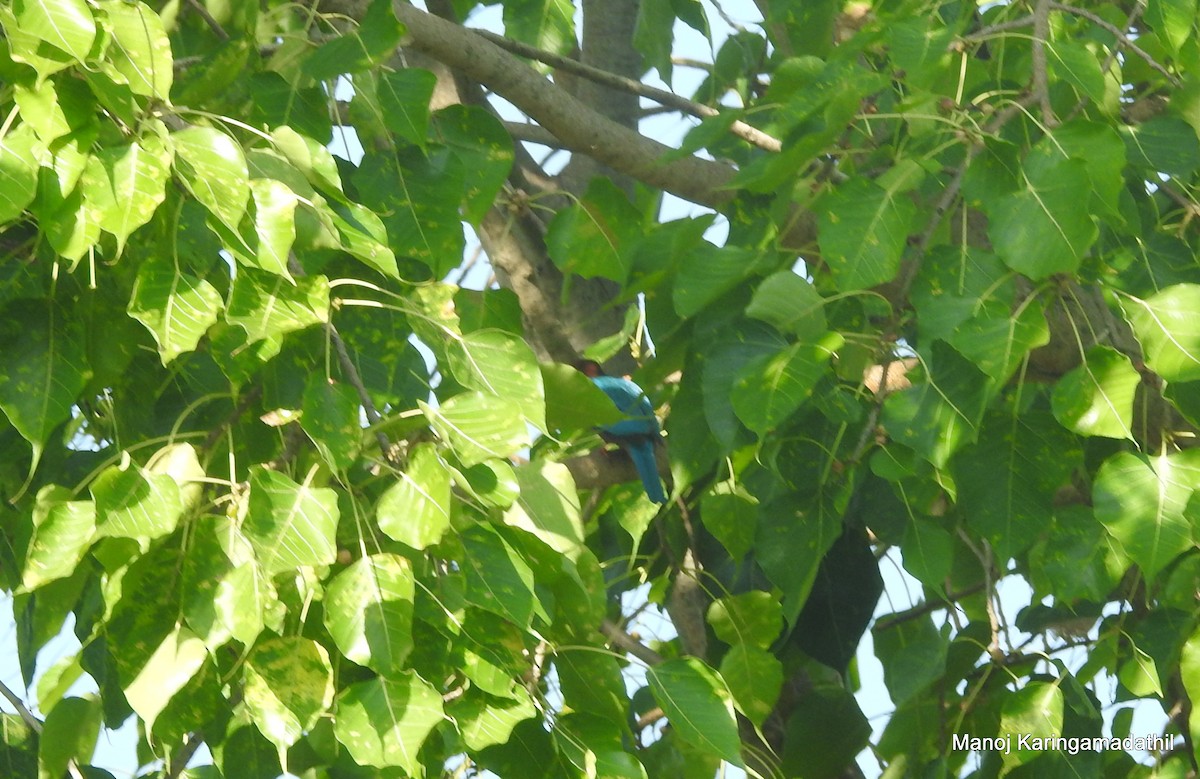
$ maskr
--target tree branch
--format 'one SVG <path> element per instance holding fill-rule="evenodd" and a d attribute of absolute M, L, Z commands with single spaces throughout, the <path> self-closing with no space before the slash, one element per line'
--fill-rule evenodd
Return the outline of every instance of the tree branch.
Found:
<path fill-rule="evenodd" d="M 18 696 L 6 685 L 0 681 L 0 696 L 4 697 L 16 710 L 16 711 L 31 729 L 36 733 L 41 733 L 43 728 L 42 722 L 35 717 L 25 704 L 23 700 Z"/>
<path fill-rule="evenodd" d="M 1090 21 L 1115 36 L 1119 44 L 1141 58 L 1151 67 L 1162 74 L 1172 85 L 1177 87 L 1181 85 L 1180 80 L 1154 59 L 1151 55 L 1141 48 L 1128 36 L 1120 29 L 1101 17 L 1087 10 L 1051 0 L 1049 7 L 1063 12 L 1079 16 Z"/>
<path fill-rule="evenodd" d="M 707 118 L 721 115 L 719 110 L 668 91 L 649 86 L 637 81 L 586 65 L 575 60 L 550 53 L 484 30 L 471 30 L 500 47 L 520 56 L 530 58 L 610 87 L 627 91 L 699 118 Z M 779 152 L 782 146 L 781 141 L 739 119 L 731 125 L 730 130 L 734 135 L 766 151 Z"/>
<path fill-rule="evenodd" d="M 397 3 L 394 7 L 398 18 L 407 26 L 412 48 L 426 53 L 476 81 L 496 91 L 560 139 L 566 148 L 585 154 L 614 169 L 698 204 L 716 207 L 729 203 L 735 193 L 725 188 L 736 171 L 729 165 L 696 157 L 688 157 L 665 162 L 663 158 L 671 148 L 610 120 L 543 77 L 516 57 L 474 32 L 436 17 L 407 4 Z"/>
<path fill-rule="evenodd" d="M 635 639 L 610 620 L 604 619 L 600 625 L 601 632 L 615 645 L 648 665 L 657 665 L 663 662 L 664 658 L 656 652 Z"/>

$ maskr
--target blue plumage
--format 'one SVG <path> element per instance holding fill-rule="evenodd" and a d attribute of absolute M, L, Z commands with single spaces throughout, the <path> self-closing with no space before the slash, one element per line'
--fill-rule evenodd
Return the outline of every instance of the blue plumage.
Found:
<path fill-rule="evenodd" d="M 605 438 L 619 444 L 629 455 L 637 471 L 650 500 L 659 504 L 667 502 L 658 473 L 654 447 L 659 438 L 659 425 L 651 403 L 639 386 L 627 379 L 603 375 L 591 375 L 592 382 L 607 395 L 622 413 L 629 417 L 599 428 Z"/>

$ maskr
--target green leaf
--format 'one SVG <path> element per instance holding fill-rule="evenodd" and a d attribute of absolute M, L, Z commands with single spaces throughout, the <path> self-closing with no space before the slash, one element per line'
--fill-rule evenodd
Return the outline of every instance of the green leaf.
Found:
<path fill-rule="evenodd" d="M 530 444 L 529 432 L 526 427 L 521 408 L 516 401 L 475 392 L 455 395 L 436 409 L 422 403 L 420 404 L 430 422 L 441 438 L 448 442 L 464 466 L 470 467 L 492 458 L 505 459 Z"/>
<path fill-rule="evenodd" d="M 970 527 L 992 543 L 998 559 L 1006 559 L 1020 552 L 1038 537 L 1053 509 L 1054 497 L 1059 488 L 1070 483 L 1071 469 L 1080 462 L 1078 442 L 1059 427 L 1046 412 L 1031 412 L 1015 417 L 1007 413 L 994 412 L 985 417 L 978 443 L 962 451 L 955 459 L 954 472 L 959 501 Z"/>
<path fill-rule="evenodd" d="M 723 657 L 720 666 L 720 673 L 727 685 L 739 710 L 757 726 L 761 727 L 774 708 L 783 684 L 783 668 L 779 659 L 765 649 L 744 644 L 735 644 Z"/>
<path fill-rule="evenodd" d="M 1200 380 L 1200 284 L 1175 284 L 1144 300 L 1134 297 L 1122 298 L 1122 306 L 1143 348 L 1147 365 L 1168 382 Z"/>
<path fill-rule="evenodd" d="M 98 738 L 102 716 L 102 710 L 99 699 L 72 697 L 63 700 L 49 712 L 42 729 L 38 753 L 38 779 L 57 779 L 67 774 L 68 764 L 75 760 L 78 765 L 90 763 Z"/>
<path fill-rule="evenodd" d="M 1166 115 L 1155 117 L 1139 125 L 1120 125 L 1119 129 L 1123 134 L 1130 163 L 1149 173 L 1164 173 L 1187 177 L 1200 168 L 1200 140 L 1195 129 L 1184 120 L 1175 116 Z"/>
<path fill-rule="evenodd" d="M 1081 96 L 1098 104 L 1103 104 L 1106 96 L 1105 79 L 1098 59 L 1085 45 L 1069 40 L 1059 40 L 1046 42 L 1047 64 L 1052 74 L 1072 84 Z"/>
<path fill-rule="evenodd" d="M 325 625 L 338 648 L 347 658 L 358 664 L 367 666 L 387 677 L 395 677 L 402 673 L 406 659 L 413 648 L 412 627 L 415 586 L 411 565 L 406 559 L 393 554 L 378 554 L 358 559 L 330 582 L 325 593 Z"/>
<path fill-rule="evenodd" d="M 566 466 L 559 463 L 535 461 L 516 470 L 516 476 L 520 489 L 518 500 L 504 513 L 503 520 L 506 525 L 520 529 L 538 538 L 550 548 L 572 560 L 576 559 L 584 550 L 584 527 L 574 482 Z"/>
<path fill-rule="evenodd" d="M 1179 665 L 1181 680 L 1187 695 L 1191 699 L 1200 694 L 1200 631 L 1193 633 L 1187 640 L 1182 649 Z M 1193 709 L 1189 712 L 1188 721 L 1188 729 L 1193 741 L 1193 755 L 1200 749 L 1200 743 L 1194 740 L 1200 733 L 1200 711 Z"/>
<path fill-rule="evenodd" d="M 255 258 L 257 266 L 263 270 L 290 279 L 288 267 L 289 253 L 296 238 L 295 215 L 297 196 L 288 186 L 272 179 L 255 179 L 249 182 L 254 204 L 254 221 L 258 244 Z"/>
<path fill-rule="evenodd" d="M 181 271 L 178 267 L 165 260 L 150 260 L 141 264 L 128 307 L 129 315 L 143 324 L 155 338 L 163 365 L 167 365 L 181 354 L 194 350 L 202 337 L 217 320 L 223 303 L 220 294 L 209 282 Z"/>
<path fill-rule="evenodd" d="M 176 169 L 189 191 L 215 216 L 231 230 L 236 233 L 250 195 L 249 175 L 246 161 L 241 147 L 233 138 L 214 128 L 194 126 L 175 132 L 171 137 L 176 156 Z"/>
<path fill-rule="evenodd" d="M 158 14 L 141 2 L 130 3 L 125 0 L 100 1 L 99 6 L 106 16 L 105 26 L 112 38 L 106 50 L 109 67 L 105 69 L 116 82 L 127 84 L 133 93 L 168 101 L 173 78 L 173 59 L 170 44 L 162 21 Z"/>
<path fill-rule="evenodd" d="M 628 277 L 631 264 L 630 250 L 640 236 L 641 215 L 620 189 L 607 178 L 598 177 L 593 180 L 583 198 L 557 213 L 551 221 L 546 234 L 547 249 L 556 266 L 566 273 L 572 273 L 588 278 L 601 277 L 622 282 Z"/>
<path fill-rule="evenodd" d="M 337 558 L 334 534 L 339 514 L 336 493 L 333 489 L 313 487 L 308 479 L 302 484 L 295 483 L 284 474 L 255 465 L 251 470 L 248 513 L 243 528 L 253 546 L 262 569 L 269 575 L 292 570 L 300 566 L 329 565 Z"/>
<path fill-rule="evenodd" d="M 1099 231 L 1090 213 L 1080 206 L 1080 192 L 1090 192 L 1091 186 L 1086 163 L 1076 159 L 1047 160 L 1041 157 L 1030 157 L 1024 166 L 1019 189 L 987 204 L 989 219 L 988 233 L 997 253 L 1007 266 L 1037 281 L 1055 274 L 1074 272 L 1098 236 Z"/>
<path fill-rule="evenodd" d="M 540 369 L 534 353 L 524 340 L 512 334 L 498 330 L 482 330 L 469 333 L 462 338 L 451 341 L 447 346 L 448 365 L 455 378 L 464 387 L 504 398 L 519 404 L 528 423 L 542 430 L 546 430 L 545 393 Z"/>
<path fill-rule="evenodd" d="M 771 327 L 752 321 L 744 327 L 731 328 L 714 335 L 715 340 L 711 343 L 703 365 L 701 380 L 704 417 L 715 439 L 726 449 L 732 449 L 741 432 L 741 425 L 730 400 L 737 376 L 756 358 L 777 354 L 787 346 L 787 342 Z M 671 421 L 668 417 L 669 431 Z"/>
<path fill-rule="evenodd" d="M 1194 40 L 1197 9 L 1196 0 L 1149 0 L 1145 12 L 1145 18 L 1154 32 L 1158 33 L 1159 39 L 1166 42 L 1174 54 L 1178 55 L 1180 51 L 1189 40 Z"/>
<path fill-rule="evenodd" d="M 978 368 L 998 382 L 1005 382 L 1016 372 L 1030 351 L 1049 342 L 1050 333 L 1041 304 L 1034 300 L 1029 300 L 1010 316 L 1007 307 L 992 306 L 990 311 L 985 311 L 959 325 L 950 338 L 950 343 L 964 356 L 973 361 Z"/>
<path fill-rule="evenodd" d="M 512 0 L 504 4 L 503 18 L 505 34 L 509 37 L 528 44 L 536 48 L 560 54 L 569 54 L 576 45 L 576 35 L 574 25 L 575 6 L 570 0 Z"/>
<path fill-rule="evenodd" d="M 690 254 L 686 272 L 678 273 L 673 291 L 674 308 L 680 317 L 690 317 L 700 312 L 703 308 L 734 288 L 754 270 L 757 259 L 756 252 L 738 247 L 715 247 L 706 241 L 702 241 Z"/>
<path fill-rule="evenodd" d="M 272 131 L 271 136 L 276 148 L 311 184 L 331 193 L 338 193 L 342 191 L 341 177 L 335 160 L 328 148 L 311 138 L 298 132 L 292 126 L 282 125 Z"/>
<path fill-rule="evenodd" d="M 512 136 L 493 114 L 477 106 L 451 105 L 438 111 L 435 117 L 435 134 L 465 169 L 472 173 L 466 178 L 462 206 L 465 219 L 473 225 L 479 225 L 492 208 L 501 189 L 506 183 L 513 164 L 515 155 Z"/>
<path fill-rule="evenodd" d="M 409 457 L 408 466 L 399 476 L 399 480 L 386 491 L 380 499 L 376 511 L 380 529 L 390 537 L 416 549 L 424 549 L 439 542 L 450 525 L 450 507 L 451 493 L 450 474 L 440 461 L 432 444 L 424 443 L 414 448 Z"/>
<path fill-rule="evenodd" d="M 338 741 L 345 746 L 357 764 L 382 768 L 398 765 L 411 777 L 422 774 L 418 752 L 429 734 L 444 718 L 441 696 L 415 672 L 409 671 L 397 678 L 381 678 L 351 685 L 338 696 L 334 731 Z"/>
<path fill-rule="evenodd" d="M 1019 745 L 1022 737 L 1045 739 L 1063 734 L 1063 694 L 1059 685 L 1042 682 L 1030 682 L 1024 687 L 1006 697 L 1001 711 L 998 735 L 1014 745 L 1014 749 L 1003 756 L 1005 766 L 1022 765 L 1044 754 L 1046 750 L 1028 748 L 1023 750 Z"/>
<path fill-rule="evenodd" d="M 460 534 L 466 555 L 462 565 L 466 575 L 466 602 L 507 619 L 520 627 L 528 627 L 536 610 L 541 609 L 534 593 L 534 575 L 529 566 L 505 539 L 490 527 L 478 525 Z"/>
<path fill-rule="evenodd" d="M 229 323 L 241 326 L 246 331 L 249 343 L 276 337 L 316 324 L 327 322 L 329 315 L 329 282 L 324 276 L 314 275 L 298 279 L 294 283 L 283 277 L 243 267 L 235 278 L 225 317 Z"/>
<path fill-rule="evenodd" d="M 885 282 L 895 277 L 917 210 L 908 197 L 884 188 L 866 179 L 856 178 L 838 187 L 824 200 L 818 216 L 819 241 L 822 253 L 831 270 L 838 289 L 844 292 L 865 289 Z"/>
<path fill-rule="evenodd" d="M 14 7 L 22 32 L 48 44 L 67 54 L 82 65 L 88 58 L 97 32 L 95 19 L 87 4 L 82 0 L 26 0 Z"/>
<path fill-rule="evenodd" d="M 718 492 L 705 495 L 702 499 L 701 511 L 706 529 L 720 542 L 735 560 L 743 558 L 753 547 L 757 523 L 757 501 L 747 494 Z"/>
<path fill-rule="evenodd" d="M 141 670 L 134 681 L 124 688 L 125 695 L 130 705 L 149 729 L 176 693 L 183 689 L 203 665 L 208 656 L 204 642 L 186 627 L 176 627 L 161 643 Z"/>
<path fill-rule="evenodd" d="M 1092 494 L 1096 515 L 1133 561 L 1141 567 L 1148 580 L 1152 581 L 1176 556 L 1192 547 L 1192 522 L 1187 512 L 1188 503 L 1200 479 L 1200 452 L 1190 450 L 1178 453 L 1148 457 L 1121 451 L 1101 464 L 1093 485 Z"/>
<path fill-rule="evenodd" d="M 90 376 L 78 321 L 67 318 L 67 313 L 47 301 L 16 301 L 4 310 L 9 325 L 18 325 L 15 332 L 0 332 L 0 364 L 7 367 L 0 372 L 0 408 L 13 426 L 32 445 L 34 454 L 31 470 L 36 467 L 44 445 L 56 427 L 72 415 L 71 409 Z"/>
<path fill-rule="evenodd" d="M 622 416 L 610 399 L 585 376 L 573 367 L 556 363 L 542 363 L 540 370 L 546 397 L 546 419 L 549 430 L 578 430 L 618 422 Z"/>
<path fill-rule="evenodd" d="M 405 68 L 379 76 L 376 88 L 384 125 L 389 130 L 413 145 L 425 148 L 429 121 L 429 105 L 437 79 L 431 71 L 415 68 Z"/>
<path fill-rule="evenodd" d="M 843 336 L 834 332 L 828 332 L 815 344 L 797 343 L 774 355 L 760 357 L 751 362 L 738 374 L 730 398 L 734 411 L 746 426 L 757 433 L 764 434 L 785 422 L 811 395 L 816 384 L 826 373 L 826 365 L 834 354 L 844 343 Z"/>
<path fill-rule="evenodd" d="M 633 43 L 637 50 L 645 57 L 647 65 L 656 69 L 663 80 L 670 84 L 672 73 L 672 61 L 673 29 L 675 17 L 670 0 L 644 0 L 639 5 L 636 25 L 634 29 Z"/>
<path fill-rule="evenodd" d="M 560 756 L 583 776 L 592 775 L 609 779 L 647 779 L 646 770 L 625 743 L 622 730 L 610 723 L 587 712 L 568 712 L 555 720 L 555 729 Z"/>
<path fill-rule="evenodd" d="M 906 524 L 901 549 L 905 569 L 932 592 L 942 592 L 951 573 L 954 560 L 953 552 L 955 543 L 954 538 L 946 530 L 930 521 L 918 518 Z"/>
<path fill-rule="evenodd" d="M 150 539 L 167 535 L 174 530 L 185 509 L 178 483 L 170 475 L 145 473 L 135 466 L 124 468 L 112 466 L 100 473 L 89 487 L 93 497 L 99 522 L 96 534 L 103 536 Z"/>
<path fill-rule="evenodd" d="M 688 657 L 668 660 L 647 670 L 647 678 L 655 699 L 662 708 L 675 732 L 685 741 L 702 750 L 739 767 L 743 765 L 740 750 L 741 746 L 730 692 L 719 675 L 697 658 Z"/>
<path fill-rule="evenodd" d="M 537 716 L 537 711 L 525 688 L 516 687 L 517 696 L 515 700 L 507 698 L 498 699 L 487 695 L 468 695 L 459 703 L 454 704 L 448 713 L 458 725 L 464 743 L 470 750 L 480 750 L 494 745 L 508 743 L 517 724 Z"/>
<path fill-rule="evenodd" d="M 574 709 L 602 717 L 615 724 L 623 726 L 628 722 L 629 702 L 620 666 L 614 657 L 582 648 L 574 651 L 564 648 L 555 654 L 555 662 L 565 700 L 571 701 Z"/>
<path fill-rule="evenodd" d="M 1111 215 L 1122 220 L 1119 202 L 1121 193 L 1125 186 L 1124 169 L 1126 162 L 1126 153 L 1124 141 L 1111 125 L 1077 119 L 1060 126 L 1035 146 L 1037 152 L 1053 157 L 1075 158 L 1084 161 L 1092 186 L 1092 213 Z"/>
<path fill-rule="evenodd" d="M 22 124 L 0 138 L 0 224 L 10 221 L 20 216 L 36 195 L 39 163 L 35 152 L 37 140 L 30 125 Z"/>
<path fill-rule="evenodd" d="M 780 271 L 769 276 L 758 285 L 751 301 L 745 310 L 746 316 L 767 322 L 781 331 L 796 334 L 802 341 L 813 342 L 825 334 L 827 329 L 824 308 L 824 300 L 811 283 L 792 271 Z"/>
<path fill-rule="evenodd" d="M 731 645 L 742 644 L 767 649 L 778 636 L 783 626 L 782 608 L 777 598 L 762 590 L 753 590 L 745 593 L 723 597 L 713 602 L 708 608 L 707 619 L 719 639 Z"/>
<path fill-rule="evenodd" d="M 244 669 L 244 702 L 252 720 L 263 735 L 281 750 L 296 743 L 305 731 L 309 731 L 329 708 L 333 700 L 333 670 L 325 648 L 313 641 L 298 637 L 282 637 L 260 642 L 248 656 Z"/>
<path fill-rule="evenodd" d="M 362 435 L 362 428 L 360 424 L 360 401 L 354 388 L 345 384 L 335 384 L 318 374 L 310 377 L 304 393 L 300 425 L 316 445 L 326 463 L 335 470 L 347 470 L 356 461 Z"/>
<path fill-rule="evenodd" d="M 21 578 L 22 588 L 32 590 L 55 580 L 71 576 L 91 544 L 96 522 L 96 510 L 92 501 L 72 501 L 70 491 L 57 485 L 48 485 L 39 491 L 32 512 L 32 536 L 29 542 Z"/>
<path fill-rule="evenodd" d="M 889 433 L 897 440 L 911 447 L 937 467 L 944 466 L 954 452 L 977 437 L 983 410 L 987 399 L 988 379 L 973 363 L 967 361 L 951 348 L 938 341 L 932 345 L 928 379 L 904 392 L 890 395 L 885 401 L 883 418 Z"/>
<path fill-rule="evenodd" d="M 1081 435 L 1133 439 L 1132 427 L 1135 393 L 1142 379 L 1127 356 L 1108 347 L 1096 346 L 1087 352 L 1084 362 L 1062 377 L 1055 386 L 1052 397 L 1052 405 L 1055 417 L 1063 426 Z"/>
<path fill-rule="evenodd" d="M 82 180 L 85 198 L 99 211 L 99 227 L 117 238 L 119 254 L 131 233 L 148 222 L 165 199 L 171 163 L 170 151 L 158 136 L 147 134 L 143 141 L 126 146 L 106 149 L 90 159 Z"/>
<path fill-rule="evenodd" d="M 414 147 L 408 147 L 388 155 L 367 154 L 352 179 L 361 194 L 361 203 L 383 217 L 392 250 L 398 255 L 410 258 L 426 265 L 434 277 L 441 278 L 461 261 L 464 243 L 459 207 L 467 173 L 460 160 L 448 149 L 430 149 L 427 155 Z"/>
<path fill-rule="evenodd" d="M 872 632 L 876 653 L 884 668 L 884 679 L 891 698 L 900 706 L 915 698 L 944 675 L 947 652 L 947 643 L 927 614 L 915 619 L 898 622 L 881 629 L 877 627 Z"/>

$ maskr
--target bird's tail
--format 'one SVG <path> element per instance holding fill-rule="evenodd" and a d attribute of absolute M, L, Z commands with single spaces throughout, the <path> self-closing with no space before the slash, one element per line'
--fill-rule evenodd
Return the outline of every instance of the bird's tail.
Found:
<path fill-rule="evenodd" d="M 631 440 L 627 446 L 627 450 L 643 484 L 646 493 L 650 500 L 656 503 L 663 504 L 667 503 L 667 498 L 663 490 L 661 481 L 659 477 L 653 442 L 649 438 Z"/>

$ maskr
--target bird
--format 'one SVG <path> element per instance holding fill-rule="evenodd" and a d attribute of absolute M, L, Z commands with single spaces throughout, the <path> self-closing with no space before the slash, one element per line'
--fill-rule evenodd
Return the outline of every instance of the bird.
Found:
<path fill-rule="evenodd" d="M 627 453 L 634 465 L 649 499 L 655 503 L 664 504 L 668 501 L 659 477 L 654 448 L 656 443 L 660 442 L 660 428 L 651 403 L 645 392 L 630 379 L 606 375 L 597 362 L 590 360 L 578 360 L 574 366 L 588 377 L 604 393 L 627 418 L 598 427 L 602 438 L 618 445 Z"/>

